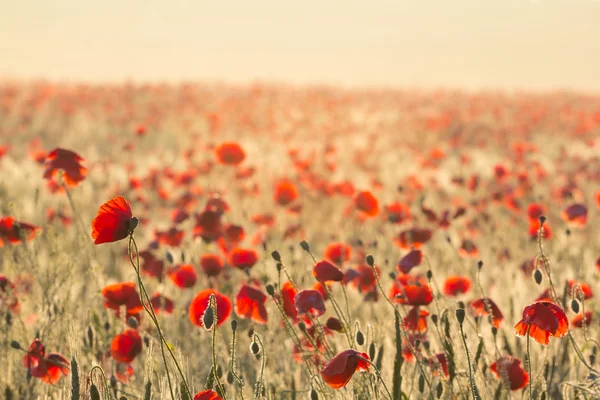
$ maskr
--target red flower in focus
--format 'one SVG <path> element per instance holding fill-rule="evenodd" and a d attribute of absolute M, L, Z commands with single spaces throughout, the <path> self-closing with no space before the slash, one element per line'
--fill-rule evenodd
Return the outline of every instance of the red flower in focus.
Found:
<path fill-rule="evenodd" d="M 519 390 L 525 388 L 529 382 L 529 375 L 521 366 L 521 361 L 511 356 L 503 356 L 491 365 L 490 368 L 496 377 L 503 380 L 504 384 L 512 390 Z"/>
<path fill-rule="evenodd" d="M 226 142 L 217 146 L 215 150 L 217 160 L 220 164 L 225 165 L 230 165 L 234 166 L 242 163 L 246 157 L 245 151 L 243 149 L 238 143 L 232 142 Z"/>
<path fill-rule="evenodd" d="M 63 175 L 66 185 L 70 187 L 74 187 L 82 181 L 84 180 L 87 174 L 87 169 L 81 163 L 83 162 L 83 158 L 72 151 L 59 148 L 55 148 L 48 155 L 45 162 L 46 169 L 44 173 L 44 178 L 50 180 L 53 178 L 59 169 L 63 171 Z"/>
<path fill-rule="evenodd" d="M 405 329 L 409 331 L 423 333 L 427 331 L 427 323 L 426 318 L 429 314 L 429 312 L 420 308 L 419 306 L 413 306 L 404 318 L 403 321 Z"/>
<path fill-rule="evenodd" d="M 311 289 L 303 290 L 297 293 L 294 298 L 295 305 L 297 310 L 299 314 L 311 313 L 312 315 L 317 316 L 323 315 L 326 311 L 323 295 L 317 290 Z"/>
<path fill-rule="evenodd" d="M 368 371 L 369 362 L 364 360 L 369 360 L 369 356 L 365 353 L 361 353 L 351 349 L 347 349 L 338 354 L 327 363 L 321 371 L 321 376 L 326 384 L 332 388 L 337 389 L 345 387 L 356 371 Z"/>
<path fill-rule="evenodd" d="M 92 237 L 95 241 L 94 244 L 99 244 L 118 241 L 127 237 L 133 230 L 137 224 L 137 220 L 133 218 L 132 212 L 129 203 L 123 197 L 118 196 L 103 204 L 100 208 L 97 215 L 92 222 Z"/>
<path fill-rule="evenodd" d="M 497 305 L 491 299 L 487 298 L 481 298 L 475 300 L 470 303 L 470 308 L 472 315 L 476 317 L 491 316 L 493 326 L 499 329 L 504 319 L 503 315 Z"/>
<path fill-rule="evenodd" d="M 218 255 L 214 254 L 204 254 L 200 260 L 200 265 L 203 270 L 208 277 L 216 276 L 220 274 L 220 273 L 224 267 L 224 263 L 222 259 Z"/>
<path fill-rule="evenodd" d="M 15 285 L 9 280 L 4 275 L 0 274 L 0 313 L 4 313 L 8 311 L 15 313 L 19 313 L 20 309 L 20 305 L 18 299 L 16 295 Z"/>
<path fill-rule="evenodd" d="M 578 226 L 582 227 L 586 225 L 587 219 L 587 208 L 585 205 L 576 203 L 569 206 L 562 211 L 561 216 L 563 220 L 573 226 Z"/>
<path fill-rule="evenodd" d="M 247 270 L 253 267 L 258 260 L 258 253 L 254 250 L 250 249 L 236 248 L 231 251 L 229 257 L 229 261 L 231 265 L 237 268 Z"/>
<path fill-rule="evenodd" d="M 419 250 L 412 250 L 407 254 L 398 262 L 397 266 L 397 270 L 403 274 L 407 274 L 413 268 L 421 264 L 423 257 L 423 253 Z"/>
<path fill-rule="evenodd" d="M 372 193 L 368 191 L 362 191 L 355 194 L 354 199 L 354 204 L 357 210 L 366 216 L 371 217 L 376 216 L 379 212 L 379 205 L 378 200 L 374 197 Z"/>
<path fill-rule="evenodd" d="M 332 264 L 327 261 L 323 260 L 314 265 L 313 274 L 318 281 L 322 283 L 329 282 L 340 282 L 343 280 L 344 276 L 343 272 L 338 268 Z"/>
<path fill-rule="evenodd" d="M 155 293 L 151 298 L 151 304 L 153 308 L 156 312 L 162 311 L 168 314 L 172 314 L 174 307 L 174 303 L 171 299 L 159 294 L 160 293 Z"/>
<path fill-rule="evenodd" d="M 521 321 L 515 325 L 515 333 L 519 336 L 524 336 L 528 334 L 538 342 L 543 345 L 548 345 L 550 336 L 557 337 L 562 337 L 566 335 L 568 330 L 568 320 L 563 310 L 557 305 L 549 301 L 538 301 L 524 308 Z"/>
<path fill-rule="evenodd" d="M 326 248 L 324 252 L 324 258 L 329 261 L 335 264 L 340 265 L 349 260 L 351 255 L 352 249 L 349 245 L 342 243 L 330 243 Z"/>
<path fill-rule="evenodd" d="M 209 390 L 204 390 L 200 392 L 199 392 L 194 396 L 193 400 L 222 400 L 222 396 L 221 398 L 215 391 L 208 389 Z"/>
<path fill-rule="evenodd" d="M 275 188 L 274 193 L 274 199 L 276 203 L 282 206 L 286 206 L 290 204 L 296 200 L 299 196 L 298 191 L 293 183 L 287 180 L 283 180 L 278 182 Z"/>
<path fill-rule="evenodd" d="M 45 356 L 45 347 L 37 337 L 31 344 L 27 353 L 22 360 L 24 367 L 28 369 L 31 376 L 41 379 L 43 382 L 51 384 L 56 384 L 62 375 L 68 375 L 70 369 L 68 360 L 63 355 L 56 353 L 51 353 Z"/>
<path fill-rule="evenodd" d="M 462 276 L 452 276 L 448 277 L 444 283 L 444 288 L 443 290 L 446 295 L 451 296 L 456 296 L 467 293 L 470 289 L 471 285 L 471 282 L 469 278 Z"/>
<path fill-rule="evenodd" d="M 205 289 L 197 294 L 190 304 L 189 309 L 189 320 L 195 325 L 199 327 L 203 326 L 202 318 L 209 304 L 210 295 L 213 293 L 216 299 L 217 317 L 217 327 L 224 323 L 231 313 L 232 307 L 231 302 L 228 297 L 220 293 L 213 289 Z"/>
<path fill-rule="evenodd" d="M 115 336 L 112 341 L 111 346 L 111 355 L 116 361 L 124 363 L 130 363 L 134 360 L 136 356 L 140 354 L 142 350 L 142 339 L 137 331 L 129 329 L 122 333 Z"/>
<path fill-rule="evenodd" d="M 248 285 L 243 285 L 237 295 L 235 304 L 236 308 L 236 312 L 238 316 L 253 320 L 254 321 L 261 324 L 266 324 L 268 320 L 267 311 L 265 307 L 267 296 L 258 289 Z"/>
<path fill-rule="evenodd" d="M 104 307 L 115 310 L 118 314 L 122 306 L 125 306 L 127 316 L 134 315 L 140 313 L 143 309 L 135 283 L 131 282 L 124 282 L 122 283 L 118 283 L 107 286 L 102 289 L 102 293 L 105 299 Z"/>
<path fill-rule="evenodd" d="M 584 324 L 584 316 L 583 314 L 579 314 L 577 315 L 571 319 L 571 325 L 575 328 L 582 328 Z M 586 311 L 585 314 L 585 326 L 587 327 L 591 324 L 592 316 L 592 312 L 590 311 Z"/>
<path fill-rule="evenodd" d="M 35 236 L 35 232 L 41 230 L 41 229 L 30 224 L 16 221 L 11 217 L 0 218 L 0 247 L 2 247 L 9 243 L 12 244 L 18 244 L 25 240 L 32 240 Z"/>
<path fill-rule="evenodd" d="M 168 275 L 175 285 L 181 289 L 190 288 L 194 286 L 197 279 L 197 275 L 195 269 L 192 265 L 188 264 L 183 264 L 173 268 L 169 271 Z"/>
<path fill-rule="evenodd" d="M 430 240 L 432 236 L 432 231 L 428 229 L 414 228 L 402 232 L 395 238 L 393 240 L 395 244 L 399 247 L 403 249 L 409 249 L 412 247 L 419 249 L 422 245 Z"/>

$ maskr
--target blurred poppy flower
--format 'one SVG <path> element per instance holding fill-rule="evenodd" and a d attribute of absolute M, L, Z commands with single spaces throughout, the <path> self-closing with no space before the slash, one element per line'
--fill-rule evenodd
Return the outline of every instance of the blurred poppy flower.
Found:
<path fill-rule="evenodd" d="M 221 220 L 222 212 L 215 209 L 206 209 L 201 213 L 195 215 L 196 223 L 193 229 L 193 233 L 194 237 L 201 237 L 203 241 L 209 243 L 221 237 L 223 228 Z"/>
<path fill-rule="evenodd" d="M 522 318 L 515 326 L 515 333 L 519 336 L 524 336 L 528 334 L 538 342 L 543 345 L 548 345 L 550 336 L 561 338 L 566 335 L 568 330 L 568 320 L 562 308 L 555 304 L 549 301 L 537 301 L 530 305 L 525 307 L 523 311 Z"/>
<path fill-rule="evenodd" d="M 205 206 L 205 210 L 214 210 L 222 214 L 224 214 L 230 210 L 229 204 L 223 199 L 219 193 L 212 193 L 207 201 Z"/>
<path fill-rule="evenodd" d="M 13 217 L 4 217 L 0 219 L 0 248 L 8 244 L 18 244 L 25 240 L 30 240 L 34 238 L 37 231 L 42 229 L 27 223 L 15 221 Z"/>
<path fill-rule="evenodd" d="M 429 363 L 432 366 L 439 365 L 445 377 L 449 377 L 448 361 L 447 360 L 445 353 L 437 353 L 430 358 Z"/>
<path fill-rule="evenodd" d="M 584 324 L 584 316 L 582 312 L 571 319 L 571 325 L 575 328 L 582 328 Z M 590 326 L 592 319 L 592 312 L 590 311 L 586 311 L 585 314 L 585 325 L 586 327 Z"/>
<path fill-rule="evenodd" d="M 296 323 L 298 319 L 298 311 L 295 304 L 295 296 L 297 292 L 292 283 L 287 280 L 283 285 L 281 289 L 281 296 L 283 304 L 283 309 L 286 315 L 291 318 Z"/>
<path fill-rule="evenodd" d="M 529 375 L 521 366 L 521 361 L 511 356 L 506 355 L 500 358 L 490 366 L 490 369 L 496 377 L 502 380 L 507 387 L 514 391 L 525 388 L 529 382 Z"/>
<path fill-rule="evenodd" d="M 183 230 L 179 230 L 172 226 L 169 230 L 165 231 L 156 231 L 155 234 L 156 240 L 161 244 L 166 245 L 172 247 L 176 247 L 180 246 L 184 237 L 185 233 Z"/>
<path fill-rule="evenodd" d="M 427 323 L 426 318 L 429 314 L 429 312 L 423 309 L 418 306 L 413 306 L 409 311 L 403 319 L 404 328 L 409 331 L 423 333 L 427 331 Z"/>
<path fill-rule="evenodd" d="M 432 231 L 428 229 L 414 228 L 402 232 L 396 237 L 393 240 L 395 244 L 399 247 L 403 249 L 409 249 L 412 247 L 419 249 L 422 245 L 430 240 L 432 236 Z"/>
<path fill-rule="evenodd" d="M 490 316 L 491 314 L 492 325 L 499 329 L 504 319 L 502 314 L 498 306 L 491 299 L 487 298 L 480 298 L 475 300 L 470 303 L 470 309 L 473 316 L 477 317 Z"/>
<path fill-rule="evenodd" d="M 591 288 L 588 284 L 580 282 L 577 282 L 573 280 L 568 280 L 568 283 L 567 281 L 569 291 L 572 291 L 573 287 L 577 284 L 581 289 L 581 293 L 582 291 L 585 300 L 589 299 L 593 297 L 593 293 Z M 578 297 L 579 295 L 579 290 L 577 293 Z"/>
<path fill-rule="evenodd" d="M 124 282 L 105 286 L 101 292 L 105 299 L 104 307 L 115 310 L 118 316 L 121 306 L 125 306 L 127 315 L 128 316 L 140 313 L 143 309 L 135 283 L 131 282 Z"/>
<path fill-rule="evenodd" d="M 209 304 L 210 295 L 214 294 L 216 299 L 217 317 L 217 326 L 222 325 L 227 319 L 231 313 L 232 307 L 231 302 L 228 297 L 220 293 L 213 289 L 205 289 L 197 294 L 190 304 L 189 309 L 189 320 L 195 325 L 199 327 L 203 326 L 202 318 Z"/>
<path fill-rule="evenodd" d="M 376 216 L 379 212 L 379 205 L 378 201 L 371 192 L 367 191 L 362 191 L 355 194 L 354 199 L 354 204 L 357 210 L 367 216 L 372 217 Z"/>
<path fill-rule="evenodd" d="M 459 254 L 464 258 L 477 258 L 479 255 L 479 251 L 477 247 L 474 242 L 468 239 L 464 239 L 462 243 L 460 248 L 458 250 Z"/>
<path fill-rule="evenodd" d="M 222 400 L 222 397 L 221 397 L 214 391 L 210 389 L 206 390 L 196 393 L 193 399 L 194 400 Z"/>
<path fill-rule="evenodd" d="M 245 234 L 244 227 L 237 225 L 230 224 L 225 227 L 224 232 L 225 238 L 230 242 L 234 244 L 237 244 L 244 240 Z"/>
<path fill-rule="evenodd" d="M 267 296 L 257 288 L 247 285 L 243 285 L 237 295 L 235 305 L 237 315 L 254 321 L 261 324 L 266 324 L 268 319 L 267 311 L 265 307 Z"/>
<path fill-rule="evenodd" d="M 231 251 L 229 257 L 229 261 L 232 266 L 236 268 L 244 270 L 248 270 L 254 266 L 258 260 L 258 253 L 252 249 L 236 248 Z"/>
<path fill-rule="evenodd" d="M 313 315 L 317 317 L 323 315 L 326 311 L 323 295 L 317 290 L 311 289 L 306 290 L 302 290 L 297 293 L 294 298 L 295 305 L 298 312 L 298 314 L 304 314 L 309 312 Z"/>
<path fill-rule="evenodd" d="M 349 245 L 342 243 L 330 243 L 326 248 L 324 252 L 324 258 L 329 261 L 335 264 L 340 265 L 349 260 L 351 255 L 352 249 Z"/>
<path fill-rule="evenodd" d="M 171 221 L 176 224 L 178 224 L 185 221 L 185 220 L 189 218 L 189 214 L 183 209 L 179 208 L 175 208 L 171 213 Z"/>
<path fill-rule="evenodd" d="M 218 255 L 214 254 L 204 254 L 200 260 L 200 265 L 203 270 L 208 277 L 211 277 L 219 275 L 224 267 L 224 263 L 222 259 Z"/>
<path fill-rule="evenodd" d="M 313 269 L 313 274 L 316 279 L 320 282 L 340 282 L 343 280 L 344 276 L 343 272 L 338 268 L 332 264 L 327 261 L 323 260 L 317 263 L 316 263 Z"/>
<path fill-rule="evenodd" d="M 529 228 L 528 232 L 531 239 L 537 239 L 539 230 L 541 225 L 539 220 L 531 220 L 529 224 Z M 543 226 L 543 238 L 546 239 L 551 239 L 553 235 L 553 232 L 548 222 L 545 222 Z"/>
<path fill-rule="evenodd" d="M 136 356 L 140 354 L 142 350 L 142 339 L 137 331 L 129 329 L 124 332 L 117 335 L 113 338 L 111 345 L 111 355 L 116 361 L 124 363 L 130 363 L 134 360 Z"/>
<path fill-rule="evenodd" d="M 374 288 L 376 284 L 376 279 L 375 274 L 372 267 L 362 264 L 353 269 L 348 269 L 344 274 L 344 278 L 343 280 L 344 284 L 350 283 L 358 288 L 361 293 L 368 292 Z M 379 275 L 380 271 L 379 267 L 375 266 L 375 269 Z"/>
<path fill-rule="evenodd" d="M 74 152 L 72 151 L 59 148 L 54 148 L 47 156 L 45 163 L 46 169 L 44 173 L 44 178 L 50 180 L 55 176 L 58 170 L 62 170 L 64 179 L 67 186 L 74 187 L 84 180 L 87 174 L 87 169 L 82 164 L 83 158 Z"/>
<path fill-rule="evenodd" d="M 396 224 L 400 224 L 411 219 L 411 215 L 410 210 L 408 206 L 404 204 L 399 202 L 395 202 L 385 206 L 385 211 L 387 216 L 387 220 L 392 223 Z"/>
<path fill-rule="evenodd" d="M 561 218 L 566 222 L 573 226 L 577 226 L 582 227 L 586 225 L 587 219 L 587 207 L 582 204 L 572 204 L 564 209 L 561 213 Z"/>
<path fill-rule="evenodd" d="M 153 308 L 157 313 L 161 311 L 170 314 L 173 312 L 174 306 L 174 301 L 169 298 L 158 293 L 154 293 L 151 299 L 151 304 Z"/>
<path fill-rule="evenodd" d="M 356 371 L 368 371 L 369 363 L 364 359 L 369 360 L 369 356 L 365 353 L 360 353 L 353 349 L 349 349 L 341 352 L 331 359 L 324 367 L 321 371 L 321 376 L 326 384 L 332 388 L 339 389 L 347 385 L 347 384 Z"/>
<path fill-rule="evenodd" d="M 446 295 L 451 296 L 457 296 L 461 294 L 467 293 L 470 289 L 471 285 L 471 282 L 469 278 L 462 276 L 451 276 L 446 279 L 444 283 L 444 288 L 443 290 Z"/>
<path fill-rule="evenodd" d="M 144 250 L 139 253 L 140 258 L 142 259 L 141 268 L 142 274 L 156 278 L 161 282 L 163 278 L 164 268 L 164 262 L 156 257 L 148 250 Z"/>
<path fill-rule="evenodd" d="M 193 265 L 187 264 L 183 264 L 172 268 L 168 274 L 169 277 L 176 286 L 182 289 L 194 287 L 197 279 L 197 275 L 195 269 Z"/>
<path fill-rule="evenodd" d="M 219 145 L 215 148 L 216 157 L 218 162 L 223 165 L 238 165 L 242 163 L 246 157 L 246 154 L 242 147 L 237 143 L 233 142 L 226 142 Z"/>
<path fill-rule="evenodd" d="M 0 314 L 9 311 L 15 313 L 19 313 L 20 309 L 20 305 L 16 293 L 16 288 L 14 284 L 7 278 L 4 275 L 0 274 Z"/>
<path fill-rule="evenodd" d="M 45 353 L 45 347 L 37 337 L 31 344 L 26 354 L 22 360 L 24 367 L 28 369 L 31 376 L 41 379 L 43 382 L 51 384 L 56 384 L 62 375 L 68 376 L 70 369 L 68 360 L 63 355 L 56 353 L 51 353 L 46 356 Z"/>
<path fill-rule="evenodd" d="M 123 197 L 118 196 L 103 204 L 100 208 L 97 215 L 92 222 L 92 237 L 95 241 L 94 244 L 99 244 L 118 241 L 127 237 L 133 230 L 137 224 L 137 219 L 134 218 L 129 204 Z"/>
<path fill-rule="evenodd" d="M 276 203 L 282 206 L 286 206 L 294 202 L 299 196 L 298 191 L 295 185 L 290 181 L 286 180 L 282 180 L 276 184 L 274 191 L 274 199 Z"/>
<path fill-rule="evenodd" d="M 397 266 L 397 270 L 403 274 L 407 274 L 413 268 L 420 265 L 423 259 L 423 254 L 421 250 L 412 250 L 407 254 L 398 262 Z"/>
<path fill-rule="evenodd" d="M 393 283 L 389 293 L 389 297 L 398 303 L 416 306 L 421 305 L 427 305 L 433 301 L 433 294 L 431 289 L 426 280 L 421 276 L 399 275 Z"/>
<path fill-rule="evenodd" d="M 538 203 L 533 203 L 527 206 L 527 213 L 529 221 L 539 221 L 539 217 L 545 214 L 546 212 L 546 208 L 542 205 Z"/>

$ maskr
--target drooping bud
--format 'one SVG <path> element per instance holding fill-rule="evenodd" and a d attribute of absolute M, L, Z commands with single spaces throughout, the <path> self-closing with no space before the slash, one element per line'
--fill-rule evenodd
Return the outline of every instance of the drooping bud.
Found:
<path fill-rule="evenodd" d="M 540 270 L 539 269 L 535 269 L 534 274 L 534 279 L 535 281 L 538 285 L 541 284 L 542 280 L 542 274 Z"/>
<path fill-rule="evenodd" d="M 210 330 L 213 326 L 214 322 L 214 311 L 211 305 L 209 304 L 206 309 L 202 317 L 202 319 L 203 325 L 206 330 Z"/>
<path fill-rule="evenodd" d="M 460 308 L 456 310 L 456 316 L 457 320 L 461 326 L 463 324 L 465 316 L 465 310 L 462 308 Z"/>
<path fill-rule="evenodd" d="M 364 334 L 361 332 L 363 331 L 358 330 L 356 334 L 356 343 L 361 346 L 364 345 L 365 339 Z"/>
<path fill-rule="evenodd" d="M 366 257 L 366 261 L 369 266 L 372 267 L 374 266 L 374 257 L 371 255 L 367 255 Z"/>
<path fill-rule="evenodd" d="M 281 260 L 280 253 L 276 250 L 274 250 L 271 254 L 272 258 L 277 262 L 281 262 Z"/>

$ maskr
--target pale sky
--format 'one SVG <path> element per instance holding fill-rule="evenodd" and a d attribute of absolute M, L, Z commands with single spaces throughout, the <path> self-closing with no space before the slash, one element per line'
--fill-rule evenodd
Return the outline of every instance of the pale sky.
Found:
<path fill-rule="evenodd" d="M 110 0 L 0 0 L 0 78 L 42 78 L 71 81 L 177 81 L 184 80 L 242 82 L 258 80 L 295 83 L 318 83 L 363 86 L 482 88 L 545 90 L 559 88 L 600 92 L 600 0 L 375 0 L 371 1 L 259 0 L 230 1 Z"/>

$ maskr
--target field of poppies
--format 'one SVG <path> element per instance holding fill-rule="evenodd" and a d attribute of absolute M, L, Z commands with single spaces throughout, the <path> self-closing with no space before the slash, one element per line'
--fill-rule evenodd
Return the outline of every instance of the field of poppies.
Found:
<path fill-rule="evenodd" d="M 0 88 L 0 397 L 6 399 L 202 399 L 600 399 L 600 308 L 596 299 L 600 280 L 600 97 L 570 93 L 469 93 L 446 91 L 349 90 L 326 87 L 130 84 L 106 86 L 3 82 Z"/>

